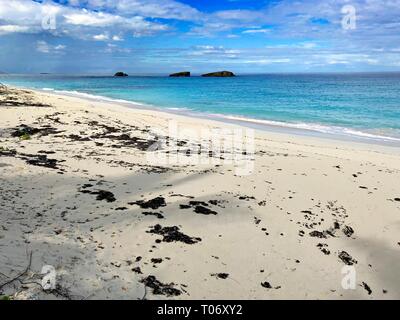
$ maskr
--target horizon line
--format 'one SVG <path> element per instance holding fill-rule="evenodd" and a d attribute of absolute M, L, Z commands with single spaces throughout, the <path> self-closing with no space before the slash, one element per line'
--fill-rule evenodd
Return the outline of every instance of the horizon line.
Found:
<path fill-rule="evenodd" d="M 400 70 L 398 71 L 318 71 L 320 72 L 312 71 L 295 71 L 273 72 L 233 72 L 237 76 L 268 75 L 286 75 L 319 74 L 399 74 Z M 63 76 L 87 76 L 110 77 L 114 77 L 115 72 L 105 73 L 107 72 L 102 73 L 98 72 L 99 73 L 61 73 L 45 72 L 23 73 L 0 72 L 0 76 Z M 155 73 L 131 73 L 128 71 L 122 71 L 132 77 L 147 76 L 168 76 L 175 72 Z M 191 77 L 197 77 L 203 75 L 204 73 L 191 72 Z M 213 72 L 218 72 L 224 70 L 219 70 L 217 71 L 210 71 Z"/>

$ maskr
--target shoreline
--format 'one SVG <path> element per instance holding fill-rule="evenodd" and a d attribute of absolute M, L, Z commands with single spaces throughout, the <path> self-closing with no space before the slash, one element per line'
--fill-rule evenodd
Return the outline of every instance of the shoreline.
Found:
<path fill-rule="evenodd" d="M 203 142 L 195 137 L 169 136 L 179 144 L 182 157 L 198 162 L 153 164 L 149 160 L 149 147 L 155 143 L 151 135 L 167 128 L 170 119 L 195 132 L 209 128 L 244 128 L 237 125 L 172 114 L 167 112 L 130 108 L 117 104 L 29 90 L 7 89 L 0 93 L 0 203 L 2 209 L 0 216 L 0 283 L 4 283 L 27 268 L 30 252 L 32 257 L 29 272 L 0 290 L 0 294 L 19 299 L 183 299 L 400 299 L 400 242 L 398 230 L 400 199 L 398 184 L 400 177 L 400 152 L 397 148 L 260 131 L 255 131 L 252 175 L 236 175 L 234 164 L 220 163 L 217 155 L 207 152 L 200 155 L 201 163 L 189 150 Z M 56 291 L 44 291 L 40 286 L 42 266 L 54 266 L 57 282 Z M 352 289 L 342 287 L 343 273 L 349 268 L 355 268 L 356 278 Z M 173 145 L 160 151 L 166 154 L 177 148 Z"/>
<path fill-rule="evenodd" d="M 319 139 L 346 142 L 350 142 L 400 148 L 400 138 L 377 135 L 351 128 L 340 127 L 324 125 L 313 123 L 295 123 L 244 117 L 239 115 L 230 115 L 206 113 L 183 108 L 175 108 L 161 107 L 154 105 L 138 102 L 98 95 L 94 95 L 83 92 L 58 90 L 51 88 L 34 89 L 26 87 L 9 86 L 12 88 L 30 90 L 45 93 L 60 95 L 85 99 L 96 102 L 114 103 L 129 108 L 149 110 L 200 119 L 202 119 L 237 125 L 270 133 L 278 133 L 303 137 L 310 137 Z"/>
<path fill-rule="evenodd" d="M 104 107 L 108 110 L 112 110 L 110 108 L 120 108 L 121 111 L 129 111 L 133 113 L 144 112 L 151 114 L 155 113 L 166 119 L 176 119 L 184 124 L 188 122 L 191 124 L 196 123 L 198 119 L 206 120 L 204 125 L 214 127 L 228 127 L 245 129 L 248 128 L 255 130 L 255 133 L 260 135 L 273 141 L 288 143 L 303 144 L 305 142 L 311 146 L 320 146 L 332 148 L 341 148 L 361 150 L 368 152 L 383 152 L 389 154 L 400 155 L 400 146 L 382 143 L 374 143 L 370 140 L 366 141 L 355 139 L 341 139 L 334 136 L 324 136 L 317 132 L 303 131 L 285 127 L 278 131 L 279 127 L 270 126 L 270 131 L 264 126 L 260 127 L 255 124 L 246 126 L 246 122 L 232 121 L 228 119 L 217 119 L 210 117 L 199 115 L 196 116 L 155 107 L 149 106 L 142 104 L 123 100 L 119 102 L 111 98 L 98 99 L 96 96 L 92 98 L 53 92 L 30 89 L 26 90 L 52 96 L 76 99 L 84 101 L 97 103 L 99 107 Z M 22 89 L 17 87 L 15 89 Z"/>

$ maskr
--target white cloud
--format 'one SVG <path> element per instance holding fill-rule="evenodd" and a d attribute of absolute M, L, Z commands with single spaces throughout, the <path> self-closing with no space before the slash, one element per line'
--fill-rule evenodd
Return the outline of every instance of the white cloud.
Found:
<path fill-rule="evenodd" d="M 110 37 L 106 34 L 97 34 L 99 35 L 94 35 L 93 38 L 94 40 L 99 41 L 107 41 L 109 38 Z"/>
<path fill-rule="evenodd" d="M 226 10 L 222 11 L 219 11 L 213 14 L 214 17 L 224 20 L 230 20 L 242 22 L 251 22 L 260 21 L 264 23 L 267 19 L 267 17 L 263 11 L 259 10 L 260 11 L 248 10 Z"/>
<path fill-rule="evenodd" d="M 114 35 L 112 38 L 113 41 L 122 41 L 125 40 L 121 37 L 117 35 Z"/>
<path fill-rule="evenodd" d="M 53 48 L 56 50 L 62 50 L 66 49 L 66 46 L 64 45 L 58 45 Z"/>
<path fill-rule="evenodd" d="M 43 53 L 48 53 L 50 52 L 50 48 L 48 44 L 46 43 L 48 42 L 42 41 L 37 41 L 36 46 L 37 51 Z"/>
<path fill-rule="evenodd" d="M 31 28 L 27 26 L 11 25 L 1 25 L 0 28 L 0 36 L 1 34 L 18 33 L 28 33 L 33 30 Z"/>
<path fill-rule="evenodd" d="M 127 54 L 131 53 L 131 49 L 127 48 L 122 48 L 114 44 L 108 43 L 106 48 L 102 51 L 109 54 Z"/>
<path fill-rule="evenodd" d="M 241 33 L 245 34 L 264 34 L 269 33 L 272 31 L 269 29 L 248 29 L 250 30 L 246 30 Z"/>
<path fill-rule="evenodd" d="M 259 64 L 263 65 L 268 64 L 283 63 L 287 63 L 291 62 L 291 59 L 287 58 L 282 58 L 284 59 L 266 59 L 250 60 L 244 61 L 244 63 L 249 64 Z"/>
<path fill-rule="evenodd" d="M 64 45 L 51 45 L 46 42 L 47 41 L 40 40 L 36 42 L 36 50 L 39 52 L 48 54 L 51 53 L 59 53 L 66 49 L 66 46 Z"/>
<path fill-rule="evenodd" d="M 90 8 L 98 10 L 99 9 L 108 9 L 120 15 L 136 15 L 153 18 L 174 19 L 192 21 L 202 19 L 203 14 L 196 9 L 190 6 L 174 0 L 79 0 L 70 1 L 70 4 L 75 3 L 74 5 L 85 4 Z"/>
<path fill-rule="evenodd" d="M 99 34 L 99 30 L 104 31 L 111 28 L 113 32 L 118 32 L 122 33 L 129 32 L 137 37 L 140 36 L 151 35 L 168 29 L 168 26 L 161 23 L 152 22 L 141 16 L 135 16 L 125 17 L 120 15 L 70 7 L 51 2 L 41 3 L 28 0 L 18 0 L 8 1 L 0 0 L 0 34 L 11 33 L 42 33 L 47 32 L 59 35 L 66 35 L 83 38 L 97 40 L 95 36 Z M 53 16 L 56 23 L 54 29 L 47 29 L 42 27 L 42 23 L 49 15 Z M 124 39 L 119 36 L 115 36 L 116 42 Z"/>

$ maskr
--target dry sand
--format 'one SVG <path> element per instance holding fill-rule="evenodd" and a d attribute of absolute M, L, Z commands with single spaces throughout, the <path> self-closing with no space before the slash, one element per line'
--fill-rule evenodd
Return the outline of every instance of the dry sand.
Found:
<path fill-rule="evenodd" d="M 184 128 L 196 129 L 221 127 L 232 129 L 238 126 L 148 110 L 130 109 L 115 104 L 18 89 L 0 89 L 0 293 L 16 299 L 391 299 L 400 299 L 400 149 L 256 131 L 256 141 L 252 175 L 238 175 L 233 166 L 224 164 L 175 164 L 155 165 L 149 162 L 147 148 L 153 144 L 150 133 L 167 127 L 169 120 L 174 119 Z M 43 291 L 41 270 L 44 265 L 54 266 L 56 273 L 56 289 Z M 344 266 L 354 267 L 356 277 L 354 289 L 345 290 L 342 285 Z M 176 139 L 182 152 L 188 158 L 195 156 L 184 151 L 201 143 L 194 138 Z M 203 160 L 212 159 L 214 154 L 201 155 Z M 23 130 L 31 132 L 22 137 Z"/>

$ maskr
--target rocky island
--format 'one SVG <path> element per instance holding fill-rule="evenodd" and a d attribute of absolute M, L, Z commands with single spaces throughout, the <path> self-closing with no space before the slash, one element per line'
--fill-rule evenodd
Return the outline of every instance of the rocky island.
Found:
<path fill-rule="evenodd" d="M 113 76 L 118 77 L 128 77 L 128 74 L 127 74 L 123 72 L 118 72 Z"/>
<path fill-rule="evenodd" d="M 187 71 L 183 72 L 181 72 L 170 74 L 169 77 L 190 77 L 191 75 L 191 73 Z"/>
<path fill-rule="evenodd" d="M 216 72 L 204 74 L 203 73 L 202 77 L 235 77 L 235 74 L 233 72 L 227 71 L 218 71 L 220 72 Z"/>

